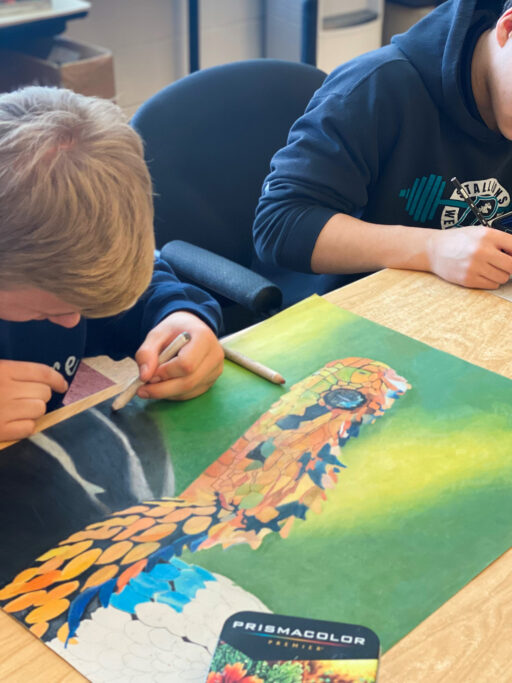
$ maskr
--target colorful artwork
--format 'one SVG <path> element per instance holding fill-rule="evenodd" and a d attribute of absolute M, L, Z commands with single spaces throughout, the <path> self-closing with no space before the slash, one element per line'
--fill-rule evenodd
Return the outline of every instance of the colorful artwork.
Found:
<path fill-rule="evenodd" d="M 117 414 L 111 412 L 109 404 L 102 404 L 0 452 L 0 586 L 4 584 L 41 554 L 68 535 L 102 518 L 111 511 L 133 505 L 146 498 L 175 495 L 174 474 L 168 446 L 151 414 L 134 405 Z"/>
<path fill-rule="evenodd" d="M 196 627 L 206 623 L 213 606 L 216 617 L 229 615 L 208 597 L 212 581 L 222 587 L 225 582 L 199 567 L 177 560 L 185 547 L 192 553 L 219 545 L 225 549 L 235 544 L 245 543 L 257 550 L 265 536 L 274 532 L 286 539 L 296 519 L 305 520 L 310 509 L 319 515 L 327 491 L 336 487 L 343 464 L 340 451 L 361 429 L 383 415 L 408 388 L 407 382 L 385 364 L 367 359 L 350 358 L 332 362 L 294 386 L 251 427 L 178 498 L 146 502 L 118 512 L 72 535 L 38 558 L 36 565 L 24 570 L 0 591 L 3 610 L 18 615 L 35 635 L 50 641 L 56 649 L 62 649 L 54 638 L 69 646 L 75 666 L 83 671 L 79 655 L 85 659 L 85 674 L 92 675 L 86 663 L 91 657 L 89 643 L 78 652 L 82 619 L 93 611 L 85 633 L 93 631 L 94 611 L 99 608 L 102 614 L 114 607 L 112 622 L 119 621 L 118 611 L 139 617 L 138 608 L 153 610 L 154 603 L 165 609 L 169 623 L 179 623 L 173 617 L 193 602 L 203 615 Z M 237 609 L 265 608 L 256 598 L 242 596 Z M 120 677 L 135 674 L 121 657 L 117 673 Z M 129 646 L 129 638 L 116 633 L 116 642 Z"/>
<path fill-rule="evenodd" d="M 107 404 L 45 432 L 37 444 L 34 439 L 4 450 L 0 462 L 0 565 L 3 606 L 92 680 L 131 680 L 126 672 L 136 669 L 142 681 L 200 680 L 226 614 L 246 609 L 366 625 L 378 634 L 385 652 L 512 545 L 512 439 L 512 382 L 312 297 L 233 340 L 236 349 L 278 370 L 288 381 L 283 389 L 228 363 L 222 377 L 208 393 L 184 404 L 134 402 L 112 417 Z M 366 359 L 377 381 L 362 390 L 349 384 L 366 369 L 353 365 L 354 359 Z M 346 390 L 364 393 L 366 402 L 358 406 L 357 394 L 330 395 L 326 386 L 336 376 Z"/>

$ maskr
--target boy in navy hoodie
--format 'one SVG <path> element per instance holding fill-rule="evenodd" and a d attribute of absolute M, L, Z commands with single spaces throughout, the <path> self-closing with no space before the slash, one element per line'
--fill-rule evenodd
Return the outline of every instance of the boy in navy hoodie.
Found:
<path fill-rule="evenodd" d="M 394 37 L 390 45 L 356 58 L 333 71 L 312 98 L 304 115 L 292 126 L 287 145 L 274 156 L 258 207 L 254 228 L 256 251 L 264 261 L 299 271 L 323 273 L 359 273 L 387 267 L 430 271 L 447 280 L 470 287 L 495 289 L 512 275 L 512 235 L 480 225 L 450 178 L 457 176 L 487 221 L 512 210 L 512 0 L 447 0 L 407 32 Z"/>
<path fill-rule="evenodd" d="M 153 214 L 151 179 L 143 159 L 142 140 L 126 122 L 120 109 L 110 102 L 83 96 L 64 89 L 32 87 L 0 96 L 0 441 L 22 438 L 32 433 L 36 418 L 60 403 L 82 357 L 105 354 L 117 359 L 133 355 L 138 363 L 141 379 L 149 383 L 139 390 L 139 397 L 187 399 L 206 391 L 222 372 L 223 352 L 215 335 L 221 322 L 218 304 L 200 289 L 180 283 L 166 263 L 154 259 Z M 168 363 L 158 366 L 158 355 L 174 337 L 186 329 L 192 340 Z"/>

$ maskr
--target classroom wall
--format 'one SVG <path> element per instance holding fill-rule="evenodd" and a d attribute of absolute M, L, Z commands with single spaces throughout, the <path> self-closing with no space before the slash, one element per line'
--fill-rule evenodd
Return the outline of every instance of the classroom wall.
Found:
<path fill-rule="evenodd" d="M 188 73 L 188 0 L 91 0 L 92 6 L 87 18 L 69 21 L 66 37 L 110 48 L 113 53 L 118 102 L 130 116 L 139 105 L 160 89 Z M 265 7 L 276 8 L 273 0 L 200 0 L 201 36 L 201 66 L 206 67 L 227 62 L 264 56 L 264 32 L 270 30 L 264 15 Z M 275 16 L 272 30 L 280 35 L 276 43 L 281 49 L 270 56 L 288 59 L 299 58 L 299 44 L 291 47 L 286 39 L 298 17 L 296 6 L 300 0 L 281 0 L 283 15 Z M 395 32 L 404 30 L 432 8 L 417 9 L 386 4 L 384 42 Z M 295 40 L 301 40 L 298 23 Z M 402 12 L 397 19 L 396 12 Z"/>
<path fill-rule="evenodd" d="M 417 6 L 407 6 L 390 2 L 386 2 L 386 7 L 384 15 L 383 30 L 383 44 L 388 44 L 393 35 L 407 31 L 412 25 L 421 19 L 434 9 L 434 0 L 431 5 Z"/>
<path fill-rule="evenodd" d="M 100 45 L 113 51 L 118 102 L 130 116 L 143 101 L 169 83 L 185 75 L 188 71 L 188 27 L 187 20 L 188 4 L 186 0 L 91 0 L 92 7 L 87 18 L 68 22 L 66 37 Z M 262 26 L 263 2 L 259 0 L 202 0 L 201 5 L 201 66 L 206 67 L 221 63 L 262 56 Z"/>

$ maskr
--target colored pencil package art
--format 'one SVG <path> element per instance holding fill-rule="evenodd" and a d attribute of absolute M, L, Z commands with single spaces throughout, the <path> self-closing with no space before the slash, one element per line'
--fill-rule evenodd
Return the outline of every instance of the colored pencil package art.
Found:
<path fill-rule="evenodd" d="M 342 623 L 257 612 L 238 612 L 230 617 L 224 624 L 211 664 L 206 683 L 223 683 L 234 681 L 251 683 L 376 683 L 380 645 L 377 635 L 366 627 Z"/>

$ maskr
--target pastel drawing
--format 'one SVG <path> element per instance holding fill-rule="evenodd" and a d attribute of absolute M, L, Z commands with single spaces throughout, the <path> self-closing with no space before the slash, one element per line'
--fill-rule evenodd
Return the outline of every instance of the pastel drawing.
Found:
<path fill-rule="evenodd" d="M 133 621 L 168 624 L 167 633 L 172 632 L 172 623 L 193 623 L 190 617 L 202 599 L 209 616 L 223 603 L 217 618 L 240 609 L 266 609 L 264 604 L 226 579 L 179 559 L 184 549 L 193 552 L 219 546 L 225 549 L 238 544 L 247 544 L 256 551 L 269 533 L 286 538 L 297 520 L 306 520 L 309 513 L 320 514 L 328 492 L 336 487 L 344 467 L 342 452 L 348 441 L 387 412 L 410 385 L 384 362 L 354 357 L 330 362 L 295 385 L 256 420 L 237 441 L 215 461 L 178 497 L 146 501 L 115 513 L 71 535 L 44 554 L 0 590 L 1 607 L 27 625 L 34 634 L 49 643 L 77 665 L 70 657 L 93 620 L 100 623 L 107 611 L 133 631 Z M 182 633 L 173 633 L 181 644 L 199 642 Z M 200 646 L 210 651 L 216 645 L 211 634 Z"/>

